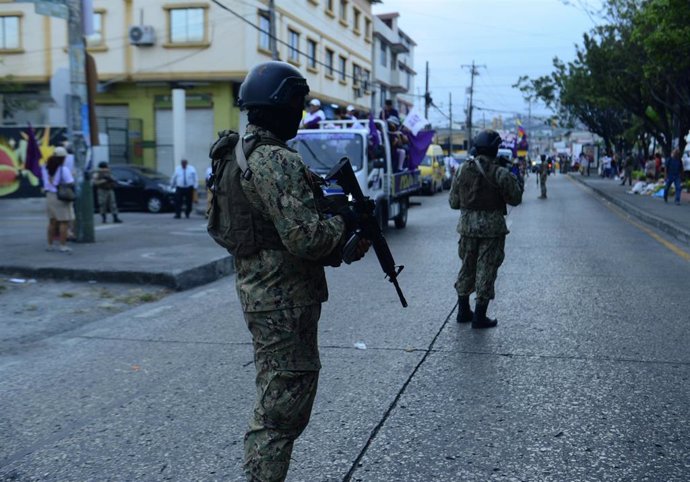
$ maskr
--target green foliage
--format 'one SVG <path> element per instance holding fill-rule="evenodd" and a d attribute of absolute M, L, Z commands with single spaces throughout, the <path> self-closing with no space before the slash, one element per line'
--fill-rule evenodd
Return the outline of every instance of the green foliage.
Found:
<path fill-rule="evenodd" d="M 644 171 L 640 170 L 637 170 L 632 172 L 632 179 L 638 181 L 645 181 L 646 179 L 646 175 Z"/>
<path fill-rule="evenodd" d="M 655 138 L 666 154 L 670 153 L 674 138 L 680 138 L 681 150 L 685 144 L 684 136 L 690 128 L 690 45 L 690 0 L 605 0 L 606 16 L 598 27 L 583 35 L 583 44 L 577 48 L 576 60 L 566 63 L 554 58 L 552 75 L 531 79 L 525 76 L 520 77 L 514 86 L 520 90 L 526 99 L 539 99 L 563 119 L 577 119 L 603 138 L 608 150 L 613 144 L 626 150 L 637 141 L 646 148 L 650 136 Z"/>

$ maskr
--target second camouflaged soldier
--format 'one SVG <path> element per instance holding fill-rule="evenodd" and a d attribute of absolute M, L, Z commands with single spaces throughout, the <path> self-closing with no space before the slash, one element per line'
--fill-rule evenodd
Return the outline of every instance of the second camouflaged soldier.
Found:
<path fill-rule="evenodd" d="M 498 270 L 504 259 L 505 236 L 509 233 L 505 220 L 507 212 L 506 205 L 517 206 L 522 202 L 523 182 L 506 168 L 499 165 L 496 158 L 501 139 L 498 133 L 492 130 L 484 130 L 477 135 L 473 142 L 476 157 L 463 163 L 454 176 L 449 197 L 450 208 L 462 210 L 458 228 L 460 234 L 459 253 L 462 264 L 455 286 L 459 301 L 457 322 L 472 322 L 472 327 L 477 329 L 495 327 L 498 321 L 486 317 L 489 302 L 495 297 L 494 286 Z M 472 312 L 470 305 L 470 294 L 476 292 L 475 312 Z"/>
<path fill-rule="evenodd" d="M 245 436 L 245 472 L 249 481 L 274 482 L 286 480 L 294 441 L 307 426 L 316 393 L 320 364 L 317 342 L 317 331 L 322 305 L 328 298 L 324 266 L 334 253 L 340 253 L 341 244 L 355 227 L 354 213 L 346 212 L 328 218 L 317 210 L 315 195 L 320 189 L 298 153 L 284 143 L 296 135 L 309 86 L 299 71 L 287 63 L 272 61 L 257 65 L 248 74 L 239 91 L 240 108 L 248 110 L 247 134 L 242 140 L 246 157 L 246 167 L 239 160 L 228 168 L 234 173 L 237 188 L 230 192 L 231 235 L 233 239 L 237 290 L 247 324 L 253 339 L 257 397 L 248 431 Z M 361 242 L 357 255 L 359 259 L 368 248 L 368 242 Z"/>

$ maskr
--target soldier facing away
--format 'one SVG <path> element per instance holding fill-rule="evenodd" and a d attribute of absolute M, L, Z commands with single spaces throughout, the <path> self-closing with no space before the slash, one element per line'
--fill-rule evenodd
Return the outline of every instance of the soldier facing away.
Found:
<path fill-rule="evenodd" d="M 236 160 L 229 170 L 236 173 L 238 189 L 230 192 L 232 227 L 236 275 L 236 286 L 246 322 L 253 339 L 257 397 L 252 418 L 244 440 L 245 456 L 245 472 L 249 481 L 273 482 L 286 480 L 294 441 L 307 426 L 316 393 L 320 364 L 317 342 L 317 328 L 323 302 L 328 299 L 324 265 L 336 263 L 344 242 L 355 228 L 357 221 L 354 213 L 346 211 L 328 218 L 317 210 L 315 195 L 320 188 L 298 153 L 284 143 L 296 135 L 305 99 L 310 90 L 305 79 L 293 66 L 283 62 L 272 61 L 257 65 L 248 74 L 240 88 L 239 97 L 241 108 L 248 110 L 247 134 L 242 140 L 247 167 L 240 176 Z M 360 241 L 356 258 L 361 258 L 369 247 L 368 241 Z"/>
<path fill-rule="evenodd" d="M 515 206 L 521 204 L 523 189 L 522 180 L 514 175 L 506 168 L 499 165 L 496 158 L 501 139 L 498 133 L 492 130 L 483 130 L 473 141 L 476 157 L 465 162 L 457 172 L 453 180 L 449 197 L 450 208 L 462 210 L 457 230 L 460 234 L 459 253 L 462 264 L 455 286 L 459 301 L 457 319 L 459 323 L 472 322 L 472 328 L 489 328 L 497 326 L 497 320 L 488 318 L 486 314 L 490 300 L 495 298 L 494 286 L 498 270 L 504 259 L 505 236 L 509 233 L 505 220 L 507 214 L 506 203 Z M 470 309 L 470 294 L 476 292 L 475 312 Z"/>

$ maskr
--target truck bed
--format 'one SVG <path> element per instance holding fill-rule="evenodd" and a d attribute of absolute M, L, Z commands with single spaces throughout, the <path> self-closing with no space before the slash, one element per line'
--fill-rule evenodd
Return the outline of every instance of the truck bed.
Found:
<path fill-rule="evenodd" d="M 418 192 L 421 188 L 420 171 L 416 169 L 412 171 L 406 170 L 394 173 L 390 177 L 391 185 L 392 189 L 390 191 L 393 198 L 412 195 Z"/>

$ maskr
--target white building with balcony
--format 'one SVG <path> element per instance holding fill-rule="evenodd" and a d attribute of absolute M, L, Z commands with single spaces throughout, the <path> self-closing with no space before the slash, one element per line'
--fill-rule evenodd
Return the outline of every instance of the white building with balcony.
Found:
<path fill-rule="evenodd" d="M 141 164 L 169 173 L 180 160 L 172 157 L 172 131 L 171 88 L 186 89 L 186 157 L 203 173 L 208 163 L 208 149 L 220 129 L 239 129 L 241 117 L 236 101 L 239 86 L 251 66 L 272 59 L 271 18 L 275 18 L 276 52 L 279 59 L 292 63 L 306 76 L 311 89 L 310 97 L 317 97 L 325 104 L 352 105 L 367 111 L 372 103 L 369 90 L 372 69 L 373 21 L 371 4 L 381 0 L 275 0 L 274 15 L 270 16 L 268 0 L 221 0 L 227 10 L 208 0 L 94 0 L 94 34 L 88 38 L 87 50 L 95 59 L 99 76 L 99 93 L 96 99 L 99 130 L 108 135 L 111 161 Z M 51 96 L 51 79 L 68 69 L 66 20 L 35 14 L 33 4 L 0 0 L 0 96 L 3 100 L 3 124 L 65 125 L 63 99 Z"/>
<path fill-rule="evenodd" d="M 406 115 L 415 103 L 414 86 L 416 73 L 413 68 L 414 62 L 414 48 L 417 44 L 398 27 L 399 13 L 389 13 L 374 15 L 374 41 L 372 58 L 374 75 L 374 95 L 373 103 L 378 113 L 387 98 L 392 100 L 395 107 L 399 110 L 401 115 Z"/>

